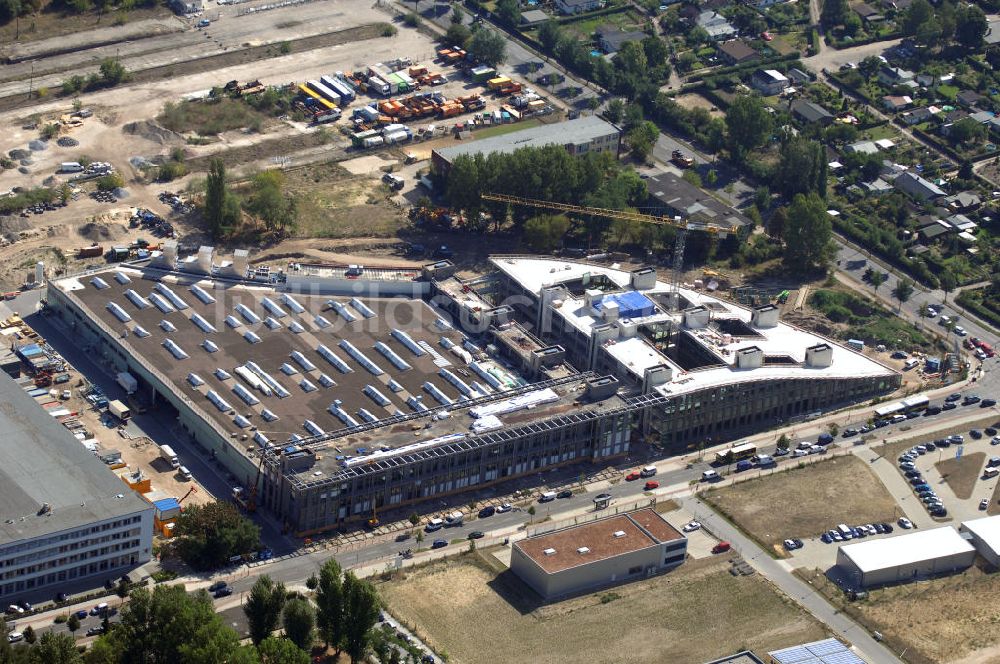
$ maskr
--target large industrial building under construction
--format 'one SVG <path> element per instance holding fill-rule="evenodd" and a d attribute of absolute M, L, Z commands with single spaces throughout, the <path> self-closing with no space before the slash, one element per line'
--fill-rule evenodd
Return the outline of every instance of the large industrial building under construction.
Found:
<path fill-rule="evenodd" d="M 129 371 L 141 384 L 135 398 L 175 411 L 179 424 L 247 485 L 243 495 L 275 513 L 293 533 L 312 533 L 371 518 L 373 513 L 522 476 L 561 464 L 601 462 L 628 454 L 630 442 L 649 434 L 675 450 L 705 438 L 717 441 L 802 415 L 893 391 L 900 382 L 894 371 L 854 351 L 779 322 L 775 308 L 744 309 L 699 292 L 682 290 L 678 300 L 651 268 L 629 272 L 586 263 L 539 257 L 494 258 L 495 274 L 472 281 L 459 280 L 446 260 L 416 272 L 293 264 L 279 274 L 249 267 L 245 251 L 217 266 L 211 247 L 182 260 L 171 243 L 148 263 L 122 265 L 49 283 L 48 305 L 82 342 L 117 371 Z"/>

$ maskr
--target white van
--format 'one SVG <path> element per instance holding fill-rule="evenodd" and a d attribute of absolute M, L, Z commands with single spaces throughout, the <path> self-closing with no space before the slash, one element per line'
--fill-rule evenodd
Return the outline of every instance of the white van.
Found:
<path fill-rule="evenodd" d="M 996 467 L 989 467 L 984 470 L 983 477 L 984 479 L 988 479 L 996 477 L 1000 474 L 1000 470 Z"/>
<path fill-rule="evenodd" d="M 852 535 L 852 530 L 845 524 L 841 524 L 836 527 L 842 536 L 848 536 Z"/>
<path fill-rule="evenodd" d="M 640 474 L 641 477 L 645 478 L 654 476 L 657 472 L 657 468 L 654 466 L 646 466 L 641 469 Z"/>
<path fill-rule="evenodd" d="M 558 492 L 552 491 L 546 491 L 541 494 L 539 501 L 541 503 L 549 502 L 555 500 Z"/>
<path fill-rule="evenodd" d="M 919 364 L 919 360 L 911 358 L 911 359 L 906 360 L 903 366 L 903 371 L 908 371 L 914 368 Z"/>
<path fill-rule="evenodd" d="M 707 470 L 702 473 L 702 481 L 712 481 L 716 480 L 720 478 L 720 476 L 717 471 L 713 470 Z"/>
<path fill-rule="evenodd" d="M 190 471 L 185 466 L 181 465 L 178 470 L 179 473 L 183 479 L 188 481 L 192 479 L 192 475 Z"/>
<path fill-rule="evenodd" d="M 891 422 L 894 423 L 899 423 L 903 422 L 907 420 L 906 416 L 901 414 L 897 414 L 893 416 L 892 415 Z"/>

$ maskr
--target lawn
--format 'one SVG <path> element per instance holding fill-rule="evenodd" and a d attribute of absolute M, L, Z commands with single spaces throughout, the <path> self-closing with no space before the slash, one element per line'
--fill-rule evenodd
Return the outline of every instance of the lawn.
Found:
<path fill-rule="evenodd" d="M 705 500 L 764 546 L 777 549 L 784 538 L 817 536 L 840 523 L 894 522 L 896 505 L 889 493 L 866 464 L 851 453 L 819 462 L 801 465 L 782 472 L 776 472 L 718 489 L 710 489 L 703 494 Z"/>
<path fill-rule="evenodd" d="M 994 663 L 998 661 L 995 650 L 1000 641 L 1000 631 L 994 627 L 1000 620 L 1000 604 L 985 599 L 996 597 L 1000 591 L 1000 574 L 986 574 L 976 566 L 960 574 L 869 591 L 867 599 L 856 602 L 846 602 L 843 593 L 827 579 L 820 570 L 811 570 L 801 574 L 837 607 L 872 631 L 880 631 L 889 649 L 897 653 L 906 650 L 905 661 L 911 664 L 942 664 L 959 660 L 965 663 Z M 975 653 L 990 647 L 991 653 Z"/>
<path fill-rule="evenodd" d="M 520 122 L 504 124 L 476 129 L 473 133 L 474 139 L 479 139 L 497 136 L 534 127 L 542 124 L 540 119 L 534 118 Z"/>
<path fill-rule="evenodd" d="M 715 557 L 689 562 L 671 573 L 570 600 L 542 606 L 538 597 L 484 551 L 421 567 L 401 578 L 378 585 L 389 611 L 410 626 L 439 653 L 448 652 L 449 661 L 466 664 L 519 661 L 543 664 L 584 661 L 608 664 L 642 662 L 701 663 L 748 647 L 763 655 L 766 651 L 826 637 L 825 628 L 759 576 L 731 576 L 728 562 Z"/>
<path fill-rule="evenodd" d="M 964 455 L 960 459 L 956 459 L 953 452 L 949 458 L 939 462 L 934 465 L 957 497 L 961 499 L 968 499 L 972 494 L 977 481 L 982 473 L 986 455 L 983 451 Z"/>
<path fill-rule="evenodd" d="M 574 32 L 583 40 L 591 40 L 598 27 L 604 25 L 610 25 L 615 26 L 625 31 L 642 30 L 644 23 L 643 17 L 632 9 L 624 8 L 619 12 L 567 22 L 562 26 L 563 30 Z"/>

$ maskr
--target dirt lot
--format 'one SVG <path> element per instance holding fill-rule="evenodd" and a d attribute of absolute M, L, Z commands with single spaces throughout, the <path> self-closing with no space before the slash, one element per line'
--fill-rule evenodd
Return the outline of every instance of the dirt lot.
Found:
<path fill-rule="evenodd" d="M 1000 605 L 984 599 L 995 597 L 1000 593 L 1000 574 L 987 574 L 975 567 L 957 575 L 870 591 L 867 600 L 845 604 L 843 593 L 829 582 L 820 571 L 809 572 L 809 581 L 846 613 L 869 628 L 882 633 L 890 649 L 898 653 L 906 650 L 905 661 L 915 664 L 942 664 L 952 662 L 967 664 L 995 664 L 1000 661 L 1000 632 L 994 627 L 1000 620 Z"/>
<path fill-rule="evenodd" d="M 961 459 L 949 458 L 934 465 L 959 499 L 967 499 L 971 496 L 977 481 L 982 473 L 986 454 L 982 452 L 970 453 L 972 454 L 963 455 Z"/>
<path fill-rule="evenodd" d="M 759 577 L 732 577 L 726 561 L 713 558 L 689 563 L 667 575 L 622 586 L 607 591 L 549 605 L 540 605 L 539 598 L 508 571 L 498 573 L 480 553 L 432 564 L 378 587 L 392 613 L 415 629 L 437 652 L 447 652 L 452 662 L 463 664 L 509 661 L 518 653 L 517 659 L 535 664 L 589 661 L 606 663 L 647 661 L 680 664 L 703 662 L 746 647 L 761 652 L 826 637 L 825 628 Z"/>
<path fill-rule="evenodd" d="M 686 94 L 677 96 L 675 100 L 679 106 L 688 109 L 702 108 L 708 110 L 712 117 L 724 117 L 725 114 L 715 106 L 715 104 L 704 97 L 696 93 L 694 94 Z"/>
<path fill-rule="evenodd" d="M 777 547 L 784 538 L 817 536 L 838 523 L 864 523 L 894 521 L 894 502 L 885 488 L 864 462 L 850 454 L 767 475 L 705 493 L 703 498 L 765 546 Z"/>

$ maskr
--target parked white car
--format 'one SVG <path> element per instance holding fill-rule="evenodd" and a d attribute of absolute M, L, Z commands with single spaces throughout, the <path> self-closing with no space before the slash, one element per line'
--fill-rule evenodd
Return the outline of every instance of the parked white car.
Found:
<path fill-rule="evenodd" d="M 683 532 L 692 532 L 701 528 L 701 524 L 696 521 L 690 521 L 682 527 Z"/>
<path fill-rule="evenodd" d="M 904 517 L 900 517 L 898 520 L 898 524 L 901 528 L 905 529 L 909 529 L 913 528 L 913 524 L 908 518 Z"/>

